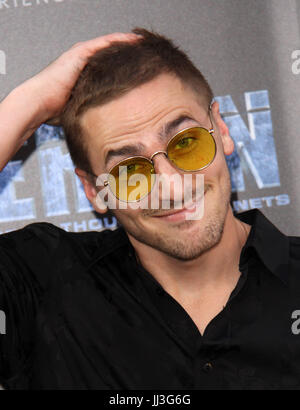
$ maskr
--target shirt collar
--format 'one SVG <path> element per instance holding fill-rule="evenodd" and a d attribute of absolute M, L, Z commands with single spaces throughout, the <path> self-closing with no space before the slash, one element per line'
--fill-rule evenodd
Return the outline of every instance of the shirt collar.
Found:
<path fill-rule="evenodd" d="M 240 265 L 244 263 L 252 249 L 254 250 L 260 259 L 270 272 L 276 276 L 287 285 L 288 275 L 289 251 L 289 242 L 288 237 L 281 232 L 265 217 L 261 211 L 257 209 L 254 209 L 235 215 L 238 219 L 252 226 L 246 242 L 242 250 L 240 258 Z"/>

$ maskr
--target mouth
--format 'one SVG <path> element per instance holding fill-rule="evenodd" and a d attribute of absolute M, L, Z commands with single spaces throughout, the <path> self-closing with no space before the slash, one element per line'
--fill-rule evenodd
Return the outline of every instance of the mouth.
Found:
<path fill-rule="evenodd" d="M 161 220 L 172 222 L 182 221 L 187 219 L 187 215 L 195 212 L 196 210 L 196 202 L 199 202 L 205 195 L 208 189 L 206 189 L 202 197 L 196 201 L 191 202 L 191 204 L 187 205 L 187 206 L 181 209 L 173 209 L 168 211 L 163 214 L 154 216 L 154 218 Z"/>

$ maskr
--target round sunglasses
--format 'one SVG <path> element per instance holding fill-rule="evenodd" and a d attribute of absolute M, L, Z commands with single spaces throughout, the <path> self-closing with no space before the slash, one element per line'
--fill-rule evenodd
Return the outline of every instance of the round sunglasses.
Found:
<path fill-rule="evenodd" d="M 213 136 L 214 129 L 208 130 L 202 127 L 191 127 L 182 130 L 176 134 L 169 140 L 166 151 L 156 151 L 150 158 L 141 156 L 133 156 L 119 162 L 109 170 L 107 179 L 104 183 L 104 186 L 108 186 L 113 194 L 118 200 L 126 202 L 136 202 L 141 200 L 151 192 L 155 183 L 155 169 L 153 159 L 156 155 L 162 153 L 166 156 L 173 166 L 182 171 L 187 172 L 193 172 L 202 170 L 209 166 L 213 161 L 216 155 L 217 148 L 215 140 Z"/>

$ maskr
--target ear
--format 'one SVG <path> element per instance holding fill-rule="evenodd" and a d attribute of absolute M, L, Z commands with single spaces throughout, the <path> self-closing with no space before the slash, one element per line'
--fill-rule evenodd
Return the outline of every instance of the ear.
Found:
<path fill-rule="evenodd" d="M 216 100 L 212 105 L 211 107 L 212 117 L 214 122 L 217 126 L 217 128 L 220 134 L 223 146 L 223 150 L 225 155 L 227 156 L 231 154 L 234 150 L 234 143 L 231 137 L 230 138 L 229 130 L 222 118 L 219 111 L 219 104 Z"/>
<path fill-rule="evenodd" d="M 102 207 L 103 209 L 99 208 L 99 206 L 97 206 L 97 201 L 99 201 L 99 195 L 97 199 L 97 196 L 98 192 L 96 186 L 94 182 L 92 182 L 91 176 L 85 171 L 82 170 L 78 168 L 75 168 L 75 172 L 81 181 L 83 185 L 86 197 L 91 203 L 96 212 L 103 214 L 107 212 L 107 207 Z"/>

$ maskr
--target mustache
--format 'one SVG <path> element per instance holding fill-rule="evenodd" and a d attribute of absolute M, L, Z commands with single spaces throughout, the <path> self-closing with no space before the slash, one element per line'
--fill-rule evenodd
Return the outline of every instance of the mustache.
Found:
<path fill-rule="evenodd" d="M 149 217 L 162 216 L 166 210 L 170 211 L 171 210 L 176 210 L 185 208 L 185 203 L 188 207 L 195 204 L 200 200 L 202 199 L 203 195 L 196 195 L 196 193 L 192 193 L 194 194 L 189 198 L 185 198 L 180 201 L 175 201 L 171 199 L 167 200 L 163 201 L 165 200 L 160 201 L 159 206 L 160 204 L 159 209 L 148 209 L 142 210 L 142 215 L 146 217 L 148 216 Z M 209 188 L 207 185 L 204 190 L 204 194 L 206 193 Z"/>

